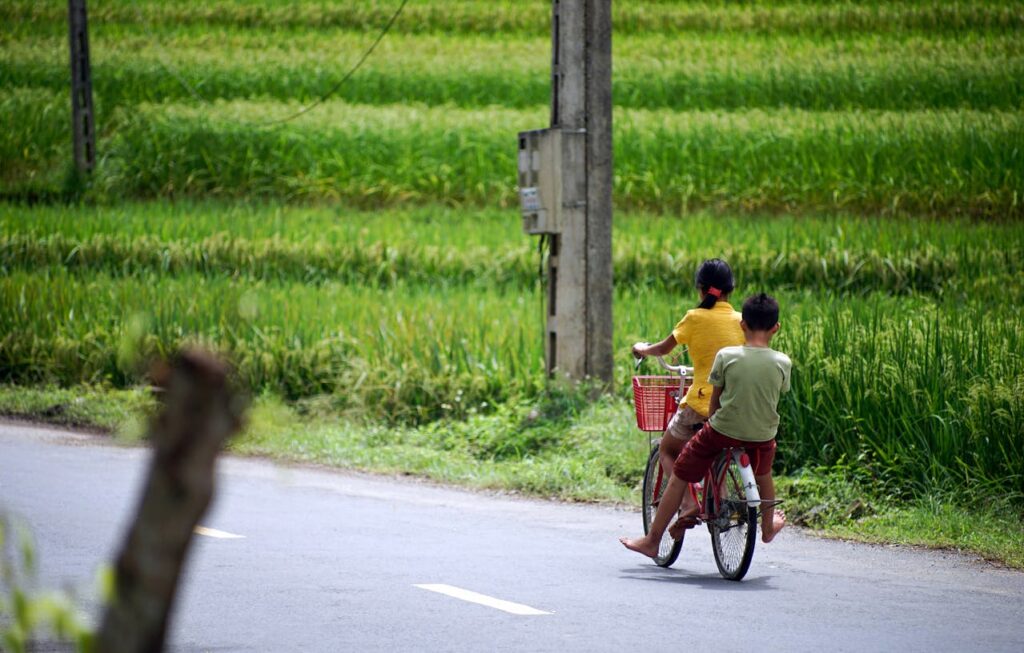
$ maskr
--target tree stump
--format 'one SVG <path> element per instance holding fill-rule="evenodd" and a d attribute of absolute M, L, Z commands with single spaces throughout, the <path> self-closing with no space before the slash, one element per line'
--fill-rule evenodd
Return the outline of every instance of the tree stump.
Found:
<path fill-rule="evenodd" d="M 227 439 L 240 428 L 244 403 L 228 383 L 228 367 L 209 353 L 195 350 L 184 352 L 154 371 L 153 380 L 162 390 L 162 407 L 148 429 L 154 453 L 135 519 L 129 528 L 115 565 L 115 595 L 104 616 L 96 641 L 98 651 L 143 653 L 162 650 L 180 573 L 188 552 L 194 529 L 207 509 L 213 496 L 215 460 Z"/>

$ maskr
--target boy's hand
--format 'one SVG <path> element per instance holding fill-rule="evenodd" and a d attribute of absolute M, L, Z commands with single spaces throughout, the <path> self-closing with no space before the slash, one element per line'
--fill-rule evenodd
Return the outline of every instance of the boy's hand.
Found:
<path fill-rule="evenodd" d="M 632 347 L 632 353 L 634 357 L 639 358 L 643 358 L 647 356 L 647 351 L 651 344 L 644 342 L 636 342 Z"/>

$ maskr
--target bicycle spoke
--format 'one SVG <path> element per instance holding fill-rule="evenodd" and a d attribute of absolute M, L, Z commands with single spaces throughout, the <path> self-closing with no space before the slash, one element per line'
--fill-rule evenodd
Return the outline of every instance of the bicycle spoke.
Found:
<path fill-rule="evenodd" d="M 644 533 L 649 532 L 650 525 L 653 520 L 666 483 L 660 464 L 660 459 L 657 446 L 655 446 L 648 460 L 643 489 L 643 511 Z M 677 541 L 672 539 L 666 532 L 659 544 L 659 552 L 654 562 L 660 566 L 667 567 L 674 563 L 678 556 L 681 549 L 682 540 Z"/>
<path fill-rule="evenodd" d="M 715 502 L 717 509 L 711 524 L 712 541 L 716 562 L 722 575 L 729 579 L 740 580 L 749 566 L 756 534 L 755 511 L 747 505 L 738 469 L 735 463 L 728 459 L 723 459 L 721 463 L 727 466 L 724 470 L 716 465 L 721 474 L 715 489 L 716 493 Z"/>

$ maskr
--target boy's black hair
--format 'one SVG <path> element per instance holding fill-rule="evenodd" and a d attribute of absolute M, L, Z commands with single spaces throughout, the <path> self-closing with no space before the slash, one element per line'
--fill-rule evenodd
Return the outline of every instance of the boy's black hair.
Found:
<path fill-rule="evenodd" d="M 695 286 L 706 294 L 703 300 L 699 303 L 698 308 L 708 309 L 713 307 L 720 297 L 712 293 L 712 289 L 716 289 L 722 297 L 727 296 L 735 288 L 734 279 L 732 271 L 728 263 L 721 259 L 716 258 L 705 260 L 699 267 L 695 276 Z"/>
<path fill-rule="evenodd" d="M 779 304 L 773 297 L 763 293 L 747 297 L 742 307 L 742 317 L 748 328 L 754 331 L 766 331 L 778 324 L 779 312 Z"/>

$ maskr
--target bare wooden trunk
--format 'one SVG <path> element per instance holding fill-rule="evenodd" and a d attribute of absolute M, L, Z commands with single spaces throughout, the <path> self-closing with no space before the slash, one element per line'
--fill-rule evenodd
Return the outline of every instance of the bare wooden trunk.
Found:
<path fill-rule="evenodd" d="M 229 386 L 226 366 L 209 354 L 201 351 L 188 351 L 154 373 L 154 381 L 163 388 L 163 407 L 151 425 L 149 435 L 154 454 L 135 519 L 129 529 L 116 562 L 115 595 L 104 616 L 97 638 L 97 650 L 107 653 L 131 652 L 138 653 L 162 650 L 181 569 L 185 561 L 194 529 L 210 503 L 214 488 L 214 466 L 217 455 L 226 441 L 240 426 L 243 403 Z"/>

